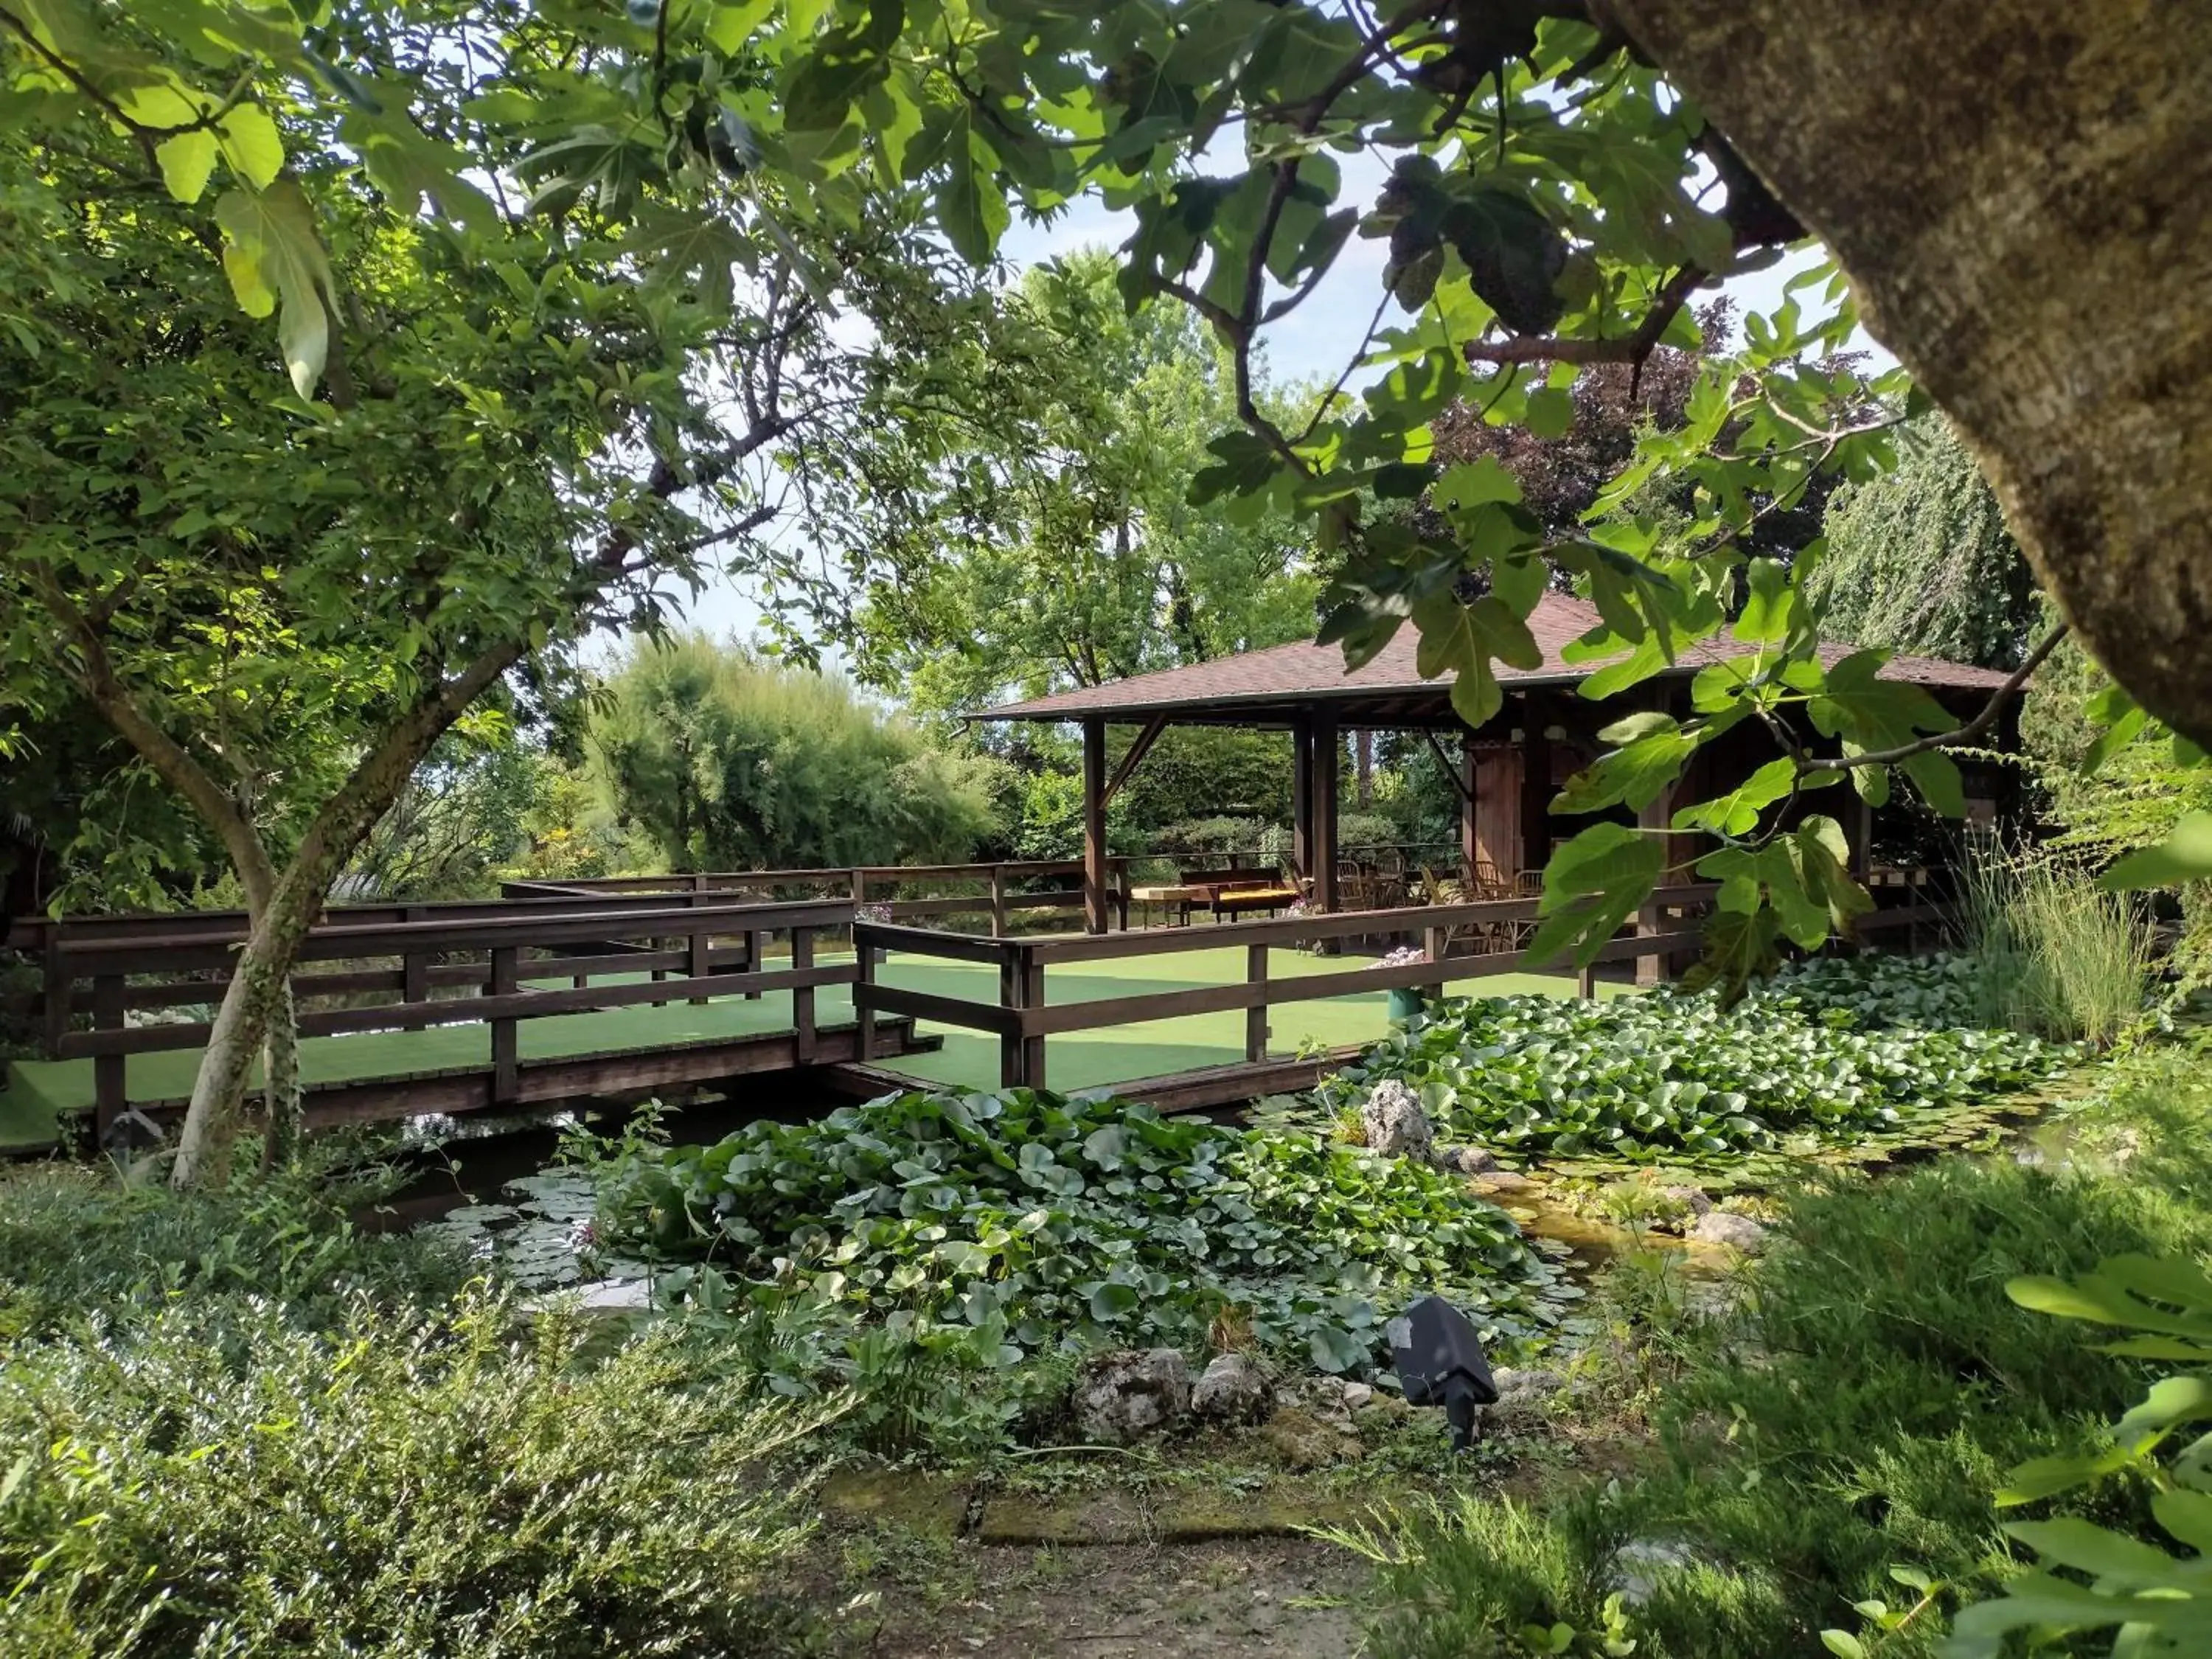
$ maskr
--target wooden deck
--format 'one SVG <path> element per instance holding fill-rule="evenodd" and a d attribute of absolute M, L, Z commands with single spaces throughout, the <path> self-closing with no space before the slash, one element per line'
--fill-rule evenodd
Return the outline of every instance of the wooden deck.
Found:
<path fill-rule="evenodd" d="M 337 912 L 311 934 L 295 975 L 310 1122 L 507 1112 L 711 1091 L 742 1102 L 747 1079 L 801 1073 L 832 1095 L 892 1079 L 975 1090 L 1023 1084 L 1070 1091 L 1109 1088 L 1174 1110 L 1309 1087 L 1326 1064 L 1385 1033 L 1390 989 L 1609 994 L 1626 987 L 1531 971 L 1516 948 L 1535 901 L 1515 900 L 1119 933 L 1004 939 L 860 921 L 850 900 L 747 904 L 708 891 L 672 905 L 670 894 L 542 896 L 481 905 Z M 125 1109 L 173 1114 L 189 1091 L 242 922 L 196 915 L 40 923 L 33 931 L 46 981 L 33 1010 L 46 1036 L 46 1058 L 13 1062 L 0 1095 L 0 1151 L 52 1147 L 59 1127 L 89 1115 L 95 1138 Z M 1605 947 L 1607 959 L 1632 970 L 1695 950 L 1694 912 L 1711 890 L 1682 888 L 1660 894 L 1644 924 Z M 1407 936 L 1426 944 L 1430 960 L 1386 969 L 1348 952 Z M 1888 910 L 1866 925 L 1905 927 L 1935 916 L 1929 906 Z"/>

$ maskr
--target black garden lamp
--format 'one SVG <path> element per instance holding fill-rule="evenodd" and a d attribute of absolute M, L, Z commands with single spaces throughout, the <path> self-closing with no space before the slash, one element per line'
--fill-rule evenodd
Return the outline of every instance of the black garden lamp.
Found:
<path fill-rule="evenodd" d="M 1496 1403 L 1499 1397 L 1476 1329 L 1462 1312 L 1441 1297 L 1431 1294 L 1418 1301 L 1387 1327 L 1395 1368 L 1407 1401 L 1413 1406 L 1441 1406 L 1453 1431 L 1453 1449 L 1470 1449 L 1479 1432 L 1477 1407 Z"/>

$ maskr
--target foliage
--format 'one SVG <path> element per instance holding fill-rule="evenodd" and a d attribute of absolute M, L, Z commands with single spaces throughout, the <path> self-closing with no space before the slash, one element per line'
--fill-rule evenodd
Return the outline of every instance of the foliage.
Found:
<path fill-rule="evenodd" d="M 1838 639 L 1996 668 L 2016 668 L 2039 629 L 2039 605 L 2032 573 L 2006 526 L 1995 495 L 1943 416 L 1930 411 L 1907 424 L 1898 435 L 1896 467 L 1867 481 L 1844 485 L 1830 501 L 1824 526 L 1826 550 L 1805 592 Z"/>
<path fill-rule="evenodd" d="M 993 830 L 994 805 L 964 761 L 927 748 L 915 731 L 860 702 L 848 685 L 828 677 L 764 664 L 743 651 L 696 636 L 637 643 L 610 679 L 592 719 L 588 744 L 620 815 L 645 830 L 676 869 L 789 868 L 965 860 Z"/>
<path fill-rule="evenodd" d="M 1382 1159 L 1308 1134 L 1238 1131 L 1121 1102 L 1015 1090 L 993 1094 L 902 1094 L 799 1126 L 757 1122 L 717 1144 L 630 1158 L 606 1187 L 601 1233 L 617 1245 L 644 1241 L 668 1254 L 726 1263 L 742 1280 L 732 1294 L 754 1310 L 817 1304 L 896 1333 L 951 1325 L 988 1333 L 1012 1362 L 1024 1355 L 1095 1344 L 1198 1346 L 1220 1309 L 1241 1309 L 1261 1341 L 1336 1373 L 1373 1370 L 1392 1304 L 1423 1290 L 1451 1296 L 1493 1340 L 1510 1345 L 1538 1339 L 1558 1317 L 1559 1284 L 1504 1215 L 1421 1165 Z"/>
<path fill-rule="evenodd" d="M 1405 1081 L 1449 1136 L 1511 1151 L 1659 1159 L 1683 1154 L 1718 1158 L 1777 1146 L 1790 1136 L 1836 1141 L 2031 1084 L 2057 1071 L 2064 1054 L 2029 1036 L 1918 1022 L 1927 1013 L 1955 1014 L 1970 969 L 1962 961 L 1906 963 L 1863 958 L 1811 963 L 1760 984 L 1734 1006 L 1709 993 L 1661 992 L 1595 1003 L 1533 995 L 1449 1001 L 1381 1039 L 1317 1092 L 1325 1109 L 1356 1098 L 1385 1078 Z"/>
<path fill-rule="evenodd" d="M 1289 740 L 1284 733 L 1223 727 L 1173 726 L 1163 730 L 1124 785 L 1132 825 L 1156 834 L 1167 826 L 1194 819 L 1223 817 L 1287 822 L 1290 817 L 1292 766 Z M 1117 765 L 1124 745 L 1109 740 L 1109 759 Z"/>
<path fill-rule="evenodd" d="M 910 365 L 914 384 L 893 386 L 903 417 L 861 423 L 814 476 L 810 500 L 822 540 L 844 550 L 831 600 L 807 585 L 786 585 L 770 602 L 806 610 L 852 644 L 858 673 L 926 710 L 968 711 L 1014 691 L 1030 696 L 1311 635 L 1316 584 L 1289 514 L 1221 514 L 1185 499 L 1215 430 L 1235 417 L 1237 396 L 1218 343 L 1182 307 L 1152 307 L 1131 314 L 1115 291 L 1113 257 L 1093 250 L 1030 269 L 1005 297 L 981 342 Z M 1242 734 L 1174 733 L 1194 747 L 1246 744 Z M 1225 803 L 1256 804 L 1267 797 L 1231 793 Z"/>
<path fill-rule="evenodd" d="M 2212 1243 L 2201 1195 L 2212 1178 L 2203 1133 L 2209 1096 L 2195 1059 L 2167 1053 L 2134 1062 L 2106 1120 L 2142 1144 L 2124 1168 L 2046 1169 L 2008 1158 L 1942 1160 L 1870 1180 L 1841 1176 L 1784 1201 L 1774 1241 L 1729 1312 L 1661 1332 L 1675 1357 L 1656 1377 L 1601 1378 L 1608 1412 L 1644 1382 L 1637 1406 L 1656 1419 L 1665 1457 L 1630 1482 L 1561 1482 L 1531 1510 L 1510 1516 L 1483 1499 L 1376 1540 L 1390 1557 L 1372 1650 L 1385 1659 L 1475 1652 L 1525 1623 L 1597 1628 L 1624 1542 L 1665 1540 L 1686 1564 L 1653 1572 L 1653 1599 L 1630 1616 L 1640 1659 L 1756 1659 L 1817 1650 L 1818 1632 L 1854 1624 L 1854 1603 L 1897 1596 L 1896 1567 L 1953 1587 L 1905 1627 L 1863 1638 L 1867 1650 L 1895 1656 L 1932 1653 L 1958 1601 L 1987 1594 L 2018 1571 L 1988 1503 L 2013 1464 L 2074 1441 L 2142 1382 L 2142 1365 L 2025 1313 L 2002 1288 L 2021 1273 L 2078 1274 L 2120 1253 L 2193 1256 Z M 2116 1484 L 2100 1492 L 2095 1519 L 2147 1536 L 2149 1493 Z"/>
<path fill-rule="evenodd" d="M 1969 858 L 1964 884 L 1966 957 L 1980 1005 L 1980 1024 L 2005 1025 L 2057 1040 L 2082 1040 L 2099 1048 L 2109 1045 L 2143 1017 L 2154 943 L 2150 930 L 2128 899 L 2100 891 L 2092 876 L 2077 863 L 2058 856 L 2007 855 L 1993 847 Z"/>
<path fill-rule="evenodd" d="M 2212 1413 L 2212 1280 L 2191 1261 L 2133 1255 L 2106 1260 L 2092 1273 L 2068 1281 L 2040 1275 L 2011 1280 L 2007 1293 L 2023 1308 L 2131 1333 L 2107 1347 L 2115 1353 L 2195 1363 L 2196 1369 L 2161 1378 L 2110 1431 L 2106 1446 L 2093 1455 L 2039 1457 L 2013 1471 L 2000 1505 L 2027 1505 L 2130 1472 L 2151 1486 L 2150 1510 L 2163 1534 L 2194 1552 L 2186 1558 L 2085 1519 L 2069 1517 L 2012 1523 L 2006 1533 L 2038 1553 L 2039 1569 L 2008 1581 L 2002 1598 L 1962 1611 L 1947 1652 L 1961 1659 L 1995 1659 L 2008 1632 L 2028 1628 L 2041 1633 L 2118 1628 L 2111 1651 L 2116 1656 L 2199 1651 L 2212 1639 L 2212 1609 L 2205 1603 L 2205 1555 L 2212 1547 L 2212 1440 L 2196 1437 L 2166 1462 L 2159 1455 L 2179 1431 L 2194 1431 Z M 2086 1576 L 2087 1586 L 2057 1568 Z"/>
<path fill-rule="evenodd" d="M 0 1343 L 52 1334 L 88 1314 L 252 1297 L 270 1298 L 313 1327 L 361 1298 L 402 1308 L 429 1306 L 451 1297 L 468 1273 L 467 1265 L 447 1249 L 402 1234 L 362 1233 L 349 1218 L 356 1209 L 379 1202 L 397 1188 L 398 1173 L 342 1135 L 313 1142 L 302 1163 L 241 1181 L 222 1191 L 173 1195 L 160 1187 L 126 1183 L 90 1169 L 59 1164 L 25 1167 L 0 1178 Z"/>
<path fill-rule="evenodd" d="M 428 1320 L 356 1308 L 327 1334 L 299 1330 L 280 1305 L 255 1300 L 216 1316 L 189 1302 L 11 1348 L 0 1374 L 0 1652 L 24 1656 L 322 1650 L 461 1656 L 759 1653 L 779 1646 L 770 1609 L 777 1558 L 795 1539 L 785 1483 L 768 1478 L 762 1463 L 820 1419 L 712 1385 L 715 1358 L 671 1329 L 628 1343 L 598 1364 L 583 1363 L 581 1324 L 544 1315 L 518 1340 L 511 1304 L 473 1295 Z"/>

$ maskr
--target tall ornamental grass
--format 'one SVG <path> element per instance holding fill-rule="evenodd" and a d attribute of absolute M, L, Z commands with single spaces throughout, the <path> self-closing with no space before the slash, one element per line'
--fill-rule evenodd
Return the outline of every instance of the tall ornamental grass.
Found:
<path fill-rule="evenodd" d="M 2149 925 L 2124 897 L 2100 891 L 2090 871 L 2070 860 L 2008 852 L 1992 842 L 1969 848 L 1964 871 L 1962 904 L 1966 948 L 1976 964 L 1975 981 L 1984 1020 L 2057 1040 L 2080 1040 L 2102 1048 L 2114 1041 L 2142 1013 L 2153 964 L 2154 940 Z"/>

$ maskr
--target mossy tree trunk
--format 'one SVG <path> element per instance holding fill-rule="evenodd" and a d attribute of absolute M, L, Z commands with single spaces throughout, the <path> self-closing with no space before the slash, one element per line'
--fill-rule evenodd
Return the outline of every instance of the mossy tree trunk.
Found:
<path fill-rule="evenodd" d="M 1607 0 L 1605 9 L 1716 124 L 1784 203 L 1835 250 L 1864 307 L 1867 324 L 1953 418 L 1984 468 L 2037 574 L 2101 663 L 2145 707 L 2200 743 L 2212 744 L 2212 10 L 2199 1 L 1930 0 L 1917 5 L 1805 4 L 1800 0 Z"/>

